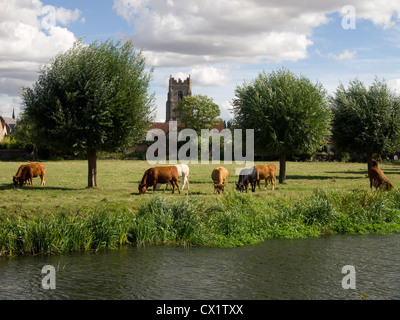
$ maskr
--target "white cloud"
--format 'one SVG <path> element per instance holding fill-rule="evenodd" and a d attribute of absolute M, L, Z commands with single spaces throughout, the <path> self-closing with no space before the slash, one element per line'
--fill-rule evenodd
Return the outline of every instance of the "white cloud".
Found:
<path fill-rule="evenodd" d="M 362 19 L 366 19 L 371 20 L 374 24 L 382 27 L 386 29 L 395 26 L 396 16 L 399 21 L 400 11 L 400 2 L 398 1 L 387 0 L 371 1 L 357 1 L 356 12 L 357 10 L 357 18 Z"/>
<path fill-rule="evenodd" d="M 297 61 L 307 57 L 309 48 L 313 45 L 311 38 L 313 28 L 329 22 L 328 13 L 339 12 L 347 4 L 347 0 L 330 0 L 317 2 L 310 0 L 285 1 L 273 0 L 266 1 L 262 0 L 205 0 L 200 2 L 195 0 L 171 0 L 167 1 L 147 0 L 114 0 L 114 8 L 118 14 L 135 26 L 135 32 L 130 36 L 138 47 L 143 48 L 148 63 L 159 67 L 172 66 L 189 66 L 203 64 L 216 63 L 224 61 L 249 63 Z M 392 26 L 394 17 L 400 12 L 400 3 L 388 0 L 353 0 L 357 19 L 370 19 L 377 25 L 387 28 Z M 353 53 L 349 50 L 337 59 L 349 59 Z"/>
<path fill-rule="evenodd" d="M 354 59 L 357 53 L 356 51 L 351 51 L 347 49 L 340 54 L 338 55 L 333 54 L 329 54 L 329 57 L 334 59 L 338 61 L 341 61 Z"/>
<path fill-rule="evenodd" d="M 222 103 L 221 102 L 220 107 L 221 112 L 220 116 L 223 120 L 228 121 L 232 119 L 233 117 L 232 110 L 232 106 L 230 102 L 226 101 Z"/>
<path fill-rule="evenodd" d="M 200 67 L 191 69 L 190 73 L 193 80 L 193 85 L 202 87 L 205 86 L 217 86 L 217 87 L 226 85 L 231 79 L 230 74 L 230 70 L 227 68 L 221 68 L 210 66 Z"/>
<path fill-rule="evenodd" d="M 392 79 L 387 81 L 389 88 L 394 91 L 398 94 L 400 94 L 400 79 Z"/>
<path fill-rule="evenodd" d="M 47 10 L 41 1 L 37 0 L 28 0 L 6 1 L 2 0 L 0 3 L 0 95 L 2 98 L 0 101 L 0 114 L 9 109 L 9 102 L 4 102 L 7 95 L 11 99 L 20 95 L 20 89 L 22 85 L 29 85 L 37 79 L 37 73 L 39 66 L 46 63 L 57 54 L 65 51 L 70 48 L 75 40 L 74 34 L 64 27 L 60 27 L 58 24 L 66 25 L 78 20 L 81 14 L 79 10 L 69 10 L 62 8 L 58 8 L 52 7 L 56 10 Z M 50 15 L 55 13 L 55 19 Z M 52 21 L 56 21 L 53 25 Z"/>
<path fill-rule="evenodd" d="M 73 10 L 74 11 L 63 8 L 57 8 L 56 11 L 56 19 L 57 23 L 59 23 L 63 25 L 67 25 L 73 22 L 75 22 L 79 19 L 81 15 L 81 11 L 77 9 Z"/>
<path fill-rule="evenodd" d="M 158 66 L 184 65 L 189 66 L 195 64 L 214 63 L 223 61 L 248 62 L 256 63 L 264 60 L 281 61 L 286 60 L 295 61 L 307 57 L 307 48 L 313 43 L 309 38 L 312 28 L 328 21 L 326 17 L 318 12 L 301 10 L 295 6 L 283 6 L 273 1 L 241 1 L 223 0 L 215 1 L 207 0 L 200 2 L 193 0 L 178 0 L 163 2 L 152 0 L 143 1 L 125 0 L 114 0 L 115 11 L 135 26 L 135 32 L 132 37 L 136 45 L 143 48 L 149 63 Z"/>

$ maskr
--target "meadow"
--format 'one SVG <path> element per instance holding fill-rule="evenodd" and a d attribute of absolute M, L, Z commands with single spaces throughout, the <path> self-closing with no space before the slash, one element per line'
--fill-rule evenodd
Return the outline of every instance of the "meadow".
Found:
<path fill-rule="evenodd" d="M 231 173 L 225 195 L 214 195 L 211 173 L 216 164 L 200 165 L 190 165 L 190 192 L 185 188 L 182 193 L 166 191 L 164 186 L 154 194 L 150 188 L 143 196 L 138 196 L 138 185 L 146 169 L 150 167 L 146 161 L 116 160 L 99 160 L 98 165 L 98 188 L 87 188 L 87 161 L 59 161 L 43 162 L 46 167 L 46 187 L 40 187 L 40 178 L 34 179 L 34 185 L 21 188 L 12 186 L 12 178 L 21 163 L 17 162 L 0 162 L 0 255 L 51 253 L 114 247 L 125 244 L 164 243 L 180 245 L 221 246 L 234 246 L 250 244 L 269 238 L 283 237 L 288 238 L 312 237 L 334 233 L 387 233 L 400 232 L 400 194 L 397 189 L 390 192 L 370 191 L 365 163 L 313 162 L 287 162 L 287 183 L 277 184 L 275 190 L 260 188 L 254 193 L 240 194 L 234 189 L 237 178 L 234 174 L 237 164 L 224 165 Z M 400 185 L 400 165 L 391 163 L 385 163 L 380 166 L 395 187 Z"/>

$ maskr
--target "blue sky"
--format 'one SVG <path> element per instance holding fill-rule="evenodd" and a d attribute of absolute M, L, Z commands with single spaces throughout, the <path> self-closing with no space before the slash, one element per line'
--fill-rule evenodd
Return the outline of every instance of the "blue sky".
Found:
<path fill-rule="evenodd" d="M 242 1 L 226 0 L 111 0 L 103 1 L 81 0 L 18 0 L 13 2 L 0 0 L 0 94 L 0 115 L 11 116 L 13 108 L 19 115 L 21 103 L 20 88 L 24 85 L 30 86 L 37 78 L 37 69 L 59 52 L 67 50 L 77 38 L 84 37 L 85 42 L 112 38 L 132 39 L 137 49 L 142 49 L 148 65 L 155 67 L 151 84 L 151 93 L 155 92 L 157 109 L 157 121 L 165 120 L 165 105 L 168 91 L 167 84 L 170 75 L 181 79 L 190 75 L 193 81 L 193 93 L 209 95 L 221 108 L 223 119 L 228 120 L 231 116 L 229 110 L 236 86 L 252 80 L 262 71 L 270 72 L 283 67 L 322 83 L 329 93 L 333 93 L 341 81 L 345 85 L 357 77 L 368 86 L 377 77 L 386 81 L 392 90 L 400 91 L 400 23 L 399 19 L 400 3 L 386 0 L 354 0 L 350 1 L 326 0 L 321 3 L 309 0 L 246 0 Z M 348 11 L 342 13 L 343 6 L 350 4 L 355 11 L 355 29 L 344 29 L 341 21 L 350 17 Z M 56 14 L 55 24 L 50 30 L 43 27 L 43 19 L 49 16 L 44 6 L 51 6 Z"/>

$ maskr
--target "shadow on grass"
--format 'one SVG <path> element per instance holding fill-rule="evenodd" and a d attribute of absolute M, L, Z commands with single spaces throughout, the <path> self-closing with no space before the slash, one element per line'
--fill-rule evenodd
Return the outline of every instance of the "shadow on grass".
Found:
<path fill-rule="evenodd" d="M 156 190 L 154 194 L 155 195 L 179 195 L 179 192 L 176 188 L 175 190 L 175 194 L 174 192 L 173 194 L 171 189 L 168 190 L 162 189 L 158 190 Z M 207 195 L 208 193 L 196 191 L 195 192 L 191 191 L 188 192 L 188 191 L 185 186 L 185 190 L 181 190 L 181 195 Z M 152 188 L 148 188 L 150 189 L 147 189 L 144 195 L 148 194 L 153 195 L 153 191 Z M 131 196 L 140 196 L 138 191 L 130 193 Z"/>
<path fill-rule="evenodd" d="M 293 175 L 289 175 L 285 178 L 292 180 L 338 180 L 342 179 L 345 180 L 364 179 L 367 174 L 366 172 L 362 174 L 364 175 L 362 176 L 311 176 Z"/>
<path fill-rule="evenodd" d="M 362 174 L 366 175 L 368 174 L 367 170 L 355 170 L 353 171 L 340 171 L 328 172 L 325 173 L 329 174 Z M 341 177 L 344 178 L 346 177 Z"/>
<path fill-rule="evenodd" d="M 53 187 L 43 186 L 45 187 L 38 185 L 40 186 L 25 186 L 23 187 L 15 186 L 14 187 L 12 183 L 8 184 L 4 184 L 0 185 L 0 190 L 11 190 L 15 189 L 28 190 L 43 190 L 43 191 L 47 190 L 51 190 L 70 191 L 80 191 L 88 189 L 86 188 L 78 188 L 58 187 Z"/>
<path fill-rule="evenodd" d="M 400 168 L 398 169 L 388 168 L 384 168 L 382 169 L 381 167 L 381 170 L 390 174 L 399 174 L 400 172 Z"/>

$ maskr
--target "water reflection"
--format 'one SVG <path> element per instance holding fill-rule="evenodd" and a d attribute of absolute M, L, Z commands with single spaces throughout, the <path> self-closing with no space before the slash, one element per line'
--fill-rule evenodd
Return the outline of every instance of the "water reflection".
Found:
<path fill-rule="evenodd" d="M 77 253 L 55 256 L 0 258 L 0 299 L 105 299 L 109 300 L 172 299 L 272 300 L 277 299 L 361 299 L 362 294 L 369 299 L 400 299 L 400 254 L 399 249 L 400 235 L 368 236 L 329 236 L 316 239 L 294 240 L 271 240 L 252 246 L 229 249 L 207 248 L 187 248 L 164 246 L 128 247 L 115 251 L 105 251 L 94 253 Z M 44 290 L 40 284 L 44 276 L 41 272 L 44 265 L 53 265 L 56 270 L 56 290 Z M 356 270 L 356 290 L 343 290 L 341 283 L 343 278 L 342 269 L 344 265 L 353 265 Z"/>

